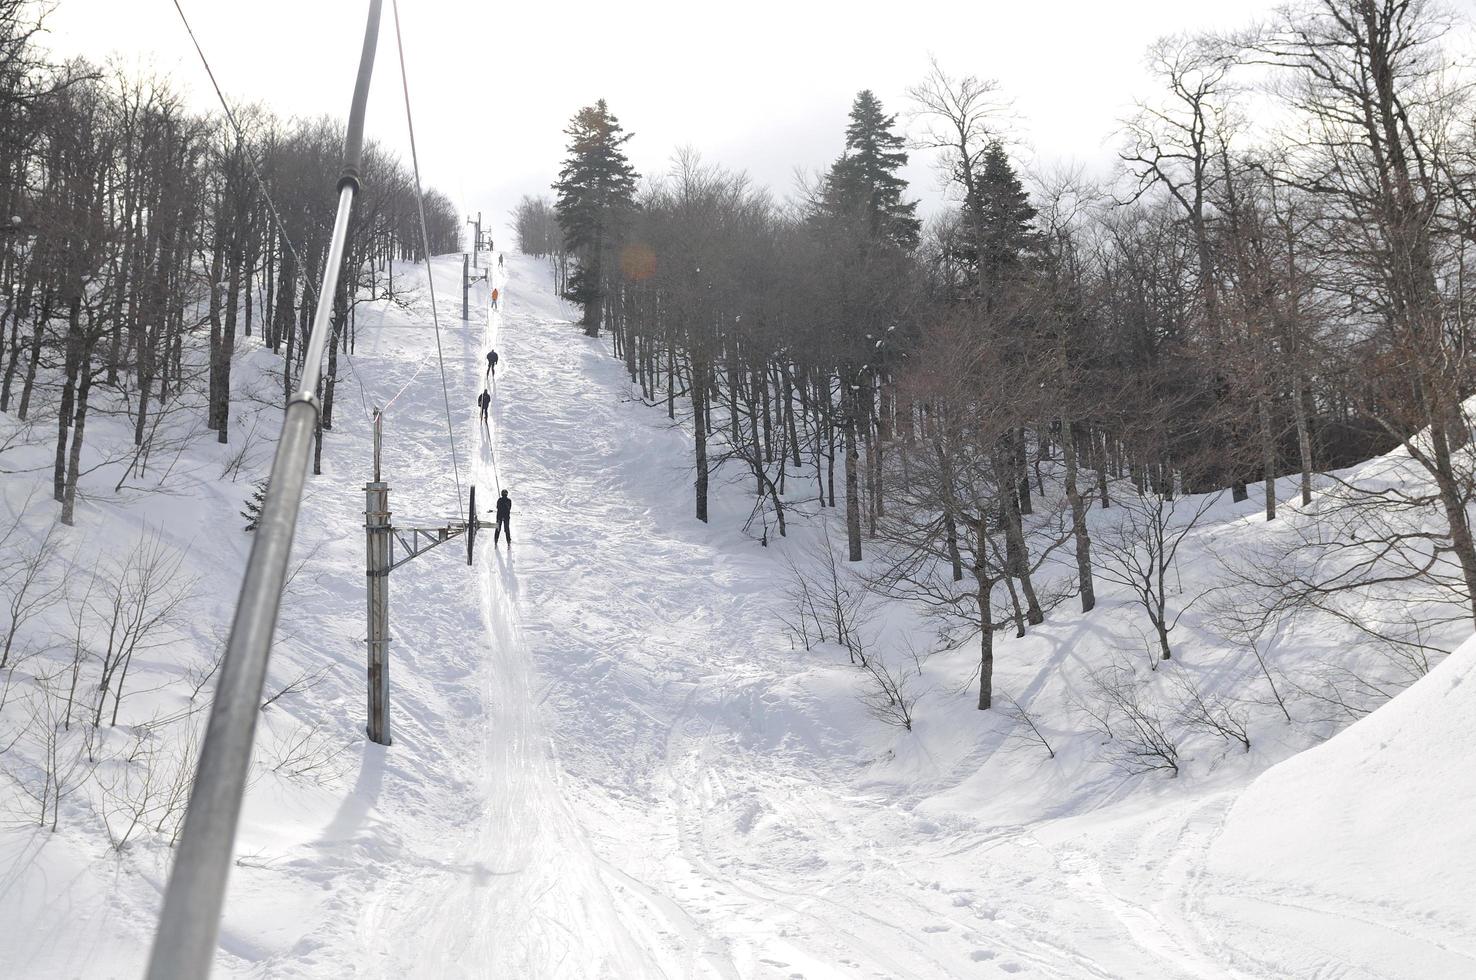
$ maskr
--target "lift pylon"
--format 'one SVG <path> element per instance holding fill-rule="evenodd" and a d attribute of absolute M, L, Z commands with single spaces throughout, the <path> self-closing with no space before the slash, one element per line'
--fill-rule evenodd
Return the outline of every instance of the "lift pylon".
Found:
<path fill-rule="evenodd" d="M 433 527 L 395 526 L 389 506 L 389 485 L 383 480 L 381 467 L 382 413 L 376 406 L 373 413 L 373 479 L 365 488 L 367 628 L 368 737 L 375 743 L 389 746 L 392 742 L 389 712 L 389 575 L 396 568 L 464 534 L 467 542 L 467 565 L 473 564 L 475 534 L 478 529 L 493 528 L 492 524 L 479 519 L 476 510 L 474 485 L 470 489 L 467 519 Z"/>

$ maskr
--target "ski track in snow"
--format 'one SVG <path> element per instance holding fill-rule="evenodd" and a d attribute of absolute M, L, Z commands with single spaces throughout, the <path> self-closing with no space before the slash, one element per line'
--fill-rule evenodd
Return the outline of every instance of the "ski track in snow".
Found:
<path fill-rule="evenodd" d="M 229 885 L 215 976 L 277 978 L 968 978 L 1441 980 L 1476 976 L 1476 919 L 1468 900 L 1476 859 L 1461 832 L 1473 781 L 1462 748 L 1476 715 L 1476 640 L 1387 705 L 1313 750 L 1314 735 L 1259 723 L 1254 754 L 1193 742 L 1187 778 L 1123 777 L 1101 762 L 1061 707 L 1093 665 L 1127 645 L 1131 619 L 1107 596 L 1090 619 L 1062 616 L 1001 657 L 999 687 L 1034 705 L 1039 692 L 1061 755 L 1008 751 L 1008 722 L 976 713 L 965 691 L 973 653 L 960 647 L 928 666 L 927 706 L 907 735 L 880 725 L 858 703 L 859 674 L 835 645 L 797 651 L 775 615 L 786 591 L 784 561 L 818 538 L 813 517 L 792 510 L 791 535 L 764 548 L 741 530 L 753 498 L 734 470 L 714 474 L 710 525 L 692 519 L 690 435 L 641 401 L 604 342 L 582 336 L 542 260 L 507 255 L 502 312 L 487 311 L 489 283 L 477 284 L 471 324 L 460 321 L 460 256 L 433 259 L 462 488 L 474 482 L 489 513 L 501 485 L 514 497 L 512 550 L 481 533 L 473 569 L 459 539 L 393 574 L 390 590 L 393 748 L 363 742 L 363 487 L 370 435 L 354 377 L 374 405 L 405 387 L 385 418 L 385 468 L 396 526 L 434 526 L 465 517 L 452 471 L 423 265 L 399 264 L 397 302 L 380 299 L 364 312 L 322 463 L 305 496 L 296 576 L 279 624 L 271 687 L 313 674 L 322 684 L 265 712 Z M 170 851 L 157 840 L 115 855 L 85 822 L 67 820 L 58 834 L 0 825 L 0 977 L 136 977 L 143 969 Z M 161 682 L 217 642 L 236 593 L 245 536 L 213 533 L 243 489 L 224 474 L 174 517 L 175 500 L 89 503 L 80 525 L 105 550 L 154 523 L 207 583 L 175 661 L 148 665 Z M 347 781 L 325 760 L 322 779 L 275 773 L 283 746 L 321 728 L 324 751 L 346 751 Z M 241 386 L 274 399 L 276 358 L 246 343 Z M 1224 507 L 1203 534 L 1252 545 L 1265 534 L 1244 515 Z M 489 342 L 502 354 L 486 438 L 475 406 Z M 1213 641 L 1178 663 L 1233 675 L 1235 651 Z M 1359 480 L 1402 480 L 1397 457 L 1359 469 Z M 207 478 L 223 460 L 212 447 L 191 458 Z M 30 489 L 23 472 L 4 485 L 16 507 Z"/>
<path fill-rule="evenodd" d="M 747 505 L 717 480 L 712 525 L 691 520 L 689 441 L 658 409 L 642 406 L 602 342 L 581 336 L 541 260 L 507 255 L 502 312 L 487 312 L 487 284 L 475 287 L 481 311 L 467 327 L 459 320 L 459 257 L 434 260 L 458 452 L 488 517 L 499 486 L 512 493 L 514 547 L 494 547 L 490 530 L 478 535 L 476 569 L 456 568 L 459 540 L 434 560 L 446 565 L 397 574 L 391 585 L 394 748 L 365 747 L 357 781 L 317 838 L 275 851 L 297 886 L 322 889 L 315 909 L 303 904 L 296 940 L 274 948 L 251 929 L 285 879 L 242 854 L 222 939 L 224 973 L 256 977 L 803 978 L 1267 978 L 1283 976 L 1277 954 L 1256 949 L 1263 922 L 1277 915 L 1327 916 L 1375 925 L 1366 912 L 1329 897 L 1233 888 L 1204 867 L 1240 789 L 1147 794 L 1116 808 L 1061 809 L 1060 818 L 994 826 L 930 802 L 925 787 L 867 789 L 875 755 L 836 714 L 855 705 L 818 696 L 796 679 L 843 669 L 791 646 L 773 616 L 783 574 L 778 555 L 733 532 Z M 444 412 L 432 362 L 388 415 L 393 510 L 399 524 L 440 522 L 452 503 Z M 389 392 L 412 375 L 429 342 L 400 329 L 363 328 L 358 364 Z M 1388 916 L 1381 933 L 1448 962 L 1429 925 Z M 474 407 L 488 343 L 501 353 L 489 433 L 484 436 Z M 1299 960 L 1307 976 L 1366 977 L 1331 951 Z M 934 785 L 957 784 L 998 749 L 995 743 L 951 761 Z M 1074 654 L 1066 642 L 1040 670 Z"/>
<path fill-rule="evenodd" d="M 795 667 L 772 616 L 776 560 L 723 548 L 714 529 L 689 520 L 681 438 L 658 412 L 622 398 L 621 368 L 598 342 L 580 336 L 538 261 L 510 256 L 502 312 L 489 315 L 485 335 L 453 321 L 446 340 L 457 406 L 475 398 L 485 338 L 501 352 L 489 441 L 470 410 L 458 414 L 483 508 L 505 484 L 513 497 L 514 548 L 494 548 L 489 533 L 479 535 L 476 573 L 485 631 L 484 646 L 457 659 L 479 676 L 480 704 L 465 706 L 462 767 L 473 773 L 437 833 L 394 843 L 361 897 L 349 888 L 341 909 L 357 926 L 266 970 L 320 975 L 329 963 L 356 962 L 364 976 L 689 977 L 826 977 L 1131 976 L 1148 956 L 1158 977 L 1229 975 L 1195 953 L 1191 937 L 1155 934 L 1157 913 L 1116 898 L 1089 849 L 1048 846 L 1018 827 L 993 834 L 943 834 L 893 801 L 861 795 L 834 773 L 841 741 L 776 683 Z M 422 394 L 403 408 L 395 431 L 415 429 L 434 453 L 435 401 Z M 412 665 L 396 650 L 391 671 L 397 699 Z M 449 264 L 436 266 L 442 297 L 454 296 L 455 278 Z M 957 866 L 945 883 L 933 871 L 938 864 Z"/>

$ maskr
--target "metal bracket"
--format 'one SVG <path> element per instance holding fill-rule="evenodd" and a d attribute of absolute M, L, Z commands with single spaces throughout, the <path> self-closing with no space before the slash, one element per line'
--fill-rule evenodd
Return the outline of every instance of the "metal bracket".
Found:
<path fill-rule="evenodd" d="M 390 561 L 386 573 L 435 548 L 457 537 L 466 532 L 468 526 L 463 522 L 454 522 L 445 526 L 428 528 L 420 527 L 403 528 L 391 526 L 387 529 L 390 533 Z M 396 559 L 395 555 L 397 542 L 404 556 Z"/>
<path fill-rule="evenodd" d="M 288 399 L 287 404 L 288 408 L 297 403 L 306 403 L 312 408 L 315 415 L 321 417 L 322 412 L 320 400 L 314 392 L 295 391 Z"/>

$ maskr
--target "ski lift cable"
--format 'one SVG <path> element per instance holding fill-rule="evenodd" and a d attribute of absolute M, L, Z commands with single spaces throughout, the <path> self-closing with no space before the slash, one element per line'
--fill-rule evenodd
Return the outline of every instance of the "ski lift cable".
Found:
<path fill-rule="evenodd" d="M 312 280 L 307 277 L 307 270 L 304 265 L 252 155 L 247 148 L 245 136 L 219 84 L 212 67 L 179 1 L 173 0 L 173 4 L 198 55 L 242 151 L 242 155 L 250 170 L 280 236 L 293 258 L 294 264 L 303 276 L 305 292 L 310 295 L 312 303 L 316 304 L 318 297 Z M 352 376 L 357 387 L 365 417 L 372 418 L 364 386 L 354 365 L 352 355 L 345 350 L 345 356 Z"/>
<path fill-rule="evenodd" d="M 391 0 L 391 4 L 410 144 L 420 227 L 426 263 L 438 363 L 446 417 L 456 491 L 456 513 L 460 510 L 461 491 L 454 435 L 454 425 L 451 414 L 439 325 L 439 320 L 423 196 L 408 85 L 397 0 Z"/>
<path fill-rule="evenodd" d="M 497 463 L 496 446 L 495 436 L 488 439 L 488 458 L 493 479 L 495 492 L 498 498 L 501 492 L 500 474 Z M 492 314 L 489 301 L 488 318 L 489 332 L 493 333 L 492 339 L 494 347 L 497 340 L 495 333 L 495 327 L 491 318 Z M 491 396 L 495 404 L 497 398 L 497 383 L 495 373 L 490 380 Z M 500 421 L 498 430 L 500 434 Z M 498 321 L 500 324 L 500 312 Z"/>

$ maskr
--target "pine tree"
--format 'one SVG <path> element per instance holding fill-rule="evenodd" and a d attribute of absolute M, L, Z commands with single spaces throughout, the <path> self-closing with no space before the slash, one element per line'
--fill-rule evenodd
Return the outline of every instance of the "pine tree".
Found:
<path fill-rule="evenodd" d="M 977 199 L 966 203 L 966 208 L 975 209 L 974 220 L 969 223 L 977 230 L 966 247 L 966 261 L 976 264 L 977 278 L 983 301 L 991 304 L 1010 284 L 1019 280 L 1040 247 L 1039 237 L 1032 223 L 1038 212 L 1029 202 L 1027 194 L 1002 145 L 995 141 L 986 151 L 978 184 Z"/>
<path fill-rule="evenodd" d="M 601 99 L 593 106 L 580 109 L 564 132 L 570 137 L 569 154 L 553 187 L 559 193 L 555 208 L 567 248 L 576 256 L 577 268 L 570 277 L 563 296 L 583 306 L 581 322 L 587 335 L 598 337 L 604 303 L 617 265 L 611 257 L 634 205 L 635 183 L 638 177 L 621 147 L 634 135 L 626 133 Z"/>
<path fill-rule="evenodd" d="M 906 202 L 901 198 L 907 184 L 896 172 L 907 163 L 903 137 L 893 132 L 896 116 L 884 114 L 881 103 L 870 90 L 862 90 L 854 100 L 846 133 L 846 151 L 832 166 L 825 182 L 822 210 L 830 216 L 855 219 L 863 222 L 871 237 L 910 250 L 918 244 L 921 221 L 916 216 L 917 201 Z"/>

